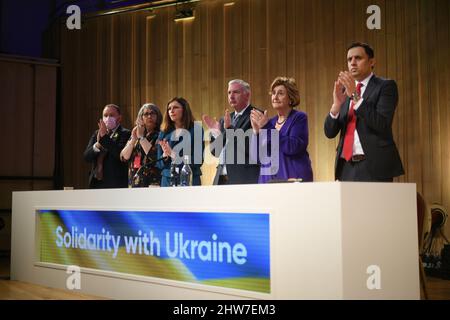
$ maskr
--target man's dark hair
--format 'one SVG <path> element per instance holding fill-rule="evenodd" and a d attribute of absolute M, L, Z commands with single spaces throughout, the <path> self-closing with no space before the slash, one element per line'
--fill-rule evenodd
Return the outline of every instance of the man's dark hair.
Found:
<path fill-rule="evenodd" d="M 366 43 L 358 42 L 354 42 L 348 47 L 347 52 L 351 49 L 356 47 L 360 47 L 364 48 L 364 49 L 366 53 L 370 59 L 374 58 L 374 51 L 372 47 Z"/>

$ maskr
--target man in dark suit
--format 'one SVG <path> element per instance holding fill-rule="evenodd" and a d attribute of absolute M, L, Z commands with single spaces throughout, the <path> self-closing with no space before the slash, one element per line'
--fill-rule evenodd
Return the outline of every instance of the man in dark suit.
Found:
<path fill-rule="evenodd" d="M 240 79 L 230 80 L 228 87 L 228 99 L 229 105 L 235 110 L 231 114 L 227 109 L 225 115 L 219 122 L 206 115 L 203 116 L 203 121 L 210 130 L 211 136 L 211 152 L 215 157 L 219 157 L 219 162 L 213 184 L 215 185 L 232 184 L 252 184 L 258 182 L 260 166 L 250 156 L 250 143 L 252 131 L 251 127 L 250 116 L 251 110 L 255 108 L 250 104 L 251 93 L 249 84 Z"/>
<path fill-rule="evenodd" d="M 376 77 L 373 73 L 375 62 L 373 49 L 366 43 L 354 43 L 348 48 L 347 55 L 348 71 L 340 72 L 339 76 L 334 85 L 333 98 L 333 104 L 324 124 L 325 135 L 331 139 L 336 137 L 339 132 L 340 137 L 335 164 L 335 178 L 341 181 L 368 181 L 391 182 L 394 177 L 404 174 L 401 159 L 393 138 L 392 123 L 398 100 L 398 90 L 395 81 Z"/>
<path fill-rule="evenodd" d="M 127 163 L 120 160 L 120 152 L 125 146 L 131 134 L 130 130 L 124 128 L 120 125 L 121 119 L 121 112 L 119 106 L 112 104 L 107 104 L 103 110 L 103 119 L 99 120 L 98 125 L 99 129 L 95 131 L 91 137 L 84 153 L 84 157 L 85 161 L 90 162 L 92 166 L 89 176 L 89 188 L 99 189 L 100 188 L 126 188 L 128 184 L 127 171 Z"/>

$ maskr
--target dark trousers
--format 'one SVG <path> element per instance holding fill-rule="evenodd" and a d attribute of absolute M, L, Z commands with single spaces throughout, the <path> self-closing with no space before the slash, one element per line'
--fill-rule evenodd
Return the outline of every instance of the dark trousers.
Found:
<path fill-rule="evenodd" d="M 224 185 L 228 184 L 228 176 L 222 175 L 219 176 L 218 185 Z"/>
<path fill-rule="evenodd" d="M 367 160 L 363 160 L 358 162 L 346 161 L 342 158 L 339 158 L 336 174 L 339 181 L 348 181 L 371 182 L 392 182 L 394 178 L 380 179 L 375 177 L 370 174 L 367 164 Z"/>

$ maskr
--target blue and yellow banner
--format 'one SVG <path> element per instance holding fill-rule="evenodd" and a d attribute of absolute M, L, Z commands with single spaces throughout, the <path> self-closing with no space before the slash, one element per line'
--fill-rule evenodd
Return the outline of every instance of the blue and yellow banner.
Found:
<path fill-rule="evenodd" d="M 172 212 L 57 210 L 38 210 L 40 239 L 40 262 L 52 263 L 145 276 L 266 293 L 270 293 L 270 235 L 269 214 L 263 213 Z"/>

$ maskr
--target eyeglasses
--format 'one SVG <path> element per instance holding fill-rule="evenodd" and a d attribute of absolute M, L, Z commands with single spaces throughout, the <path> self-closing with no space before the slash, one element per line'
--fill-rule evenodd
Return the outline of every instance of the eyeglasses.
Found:
<path fill-rule="evenodd" d="M 143 117 L 156 117 L 157 115 L 157 113 L 153 112 L 145 112 L 144 114 L 143 112 Z"/>

